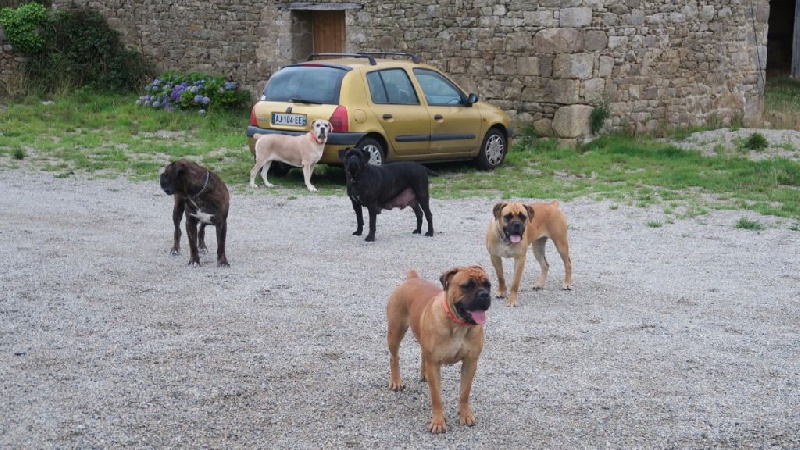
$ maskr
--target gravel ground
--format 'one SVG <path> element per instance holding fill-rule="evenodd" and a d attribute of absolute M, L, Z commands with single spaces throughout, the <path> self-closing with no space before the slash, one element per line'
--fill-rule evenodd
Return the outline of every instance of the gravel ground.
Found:
<path fill-rule="evenodd" d="M 213 231 L 202 267 L 188 268 L 187 246 L 179 257 L 170 256 L 172 201 L 152 183 L 54 177 L 46 173 L 0 170 L 0 251 L 6 256 L 0 268 L 0 448 L 117 448 L 121 447 L 288 448 L 535 448 L 800 447 L 800 234 L 797 223 L 744 211 L 716 211 L 652 228 L 647 222 L 664 220 L 660 211 L 581 199 L 561 205 L 569 218 L 575 290 L 560 290 L 563 267 L 551 244 L 546 249 L 552 268 L 548 285 L 540 292 L 531 289 L 539 268 L 530 257 L 517 309 L 496 301 L 488 313 L 485 347 L 473 388 L 472 403 L 479 424 L 471 428 L 457 425 L 458 365 L 443 370 L 443 393 L 449 432 L 434 437 L 426 429 L 430 416 L 428 386 L 418 380 L 419 348 L 410 333 L 401 347 L 401 368 L 407 387 L 403 393 L 389 391 L 384 306 L 389 293 L 412 267 L 432 281 L 452 265 L 482 264 L 495 278 L 482 240 L 495 199 L 432 200 L 435 237 L 412 235 L 413 215 L 408 209 L 379 215 L 376 243 L 351 235 L 356 220 L 344 192 L 335 196 L 300 194 L 300 190 L 233 189 L 228 240 L 229 269 L 215 267 Z M 762 232 L 734 228 L 741 217 L 764 223 Z"/>

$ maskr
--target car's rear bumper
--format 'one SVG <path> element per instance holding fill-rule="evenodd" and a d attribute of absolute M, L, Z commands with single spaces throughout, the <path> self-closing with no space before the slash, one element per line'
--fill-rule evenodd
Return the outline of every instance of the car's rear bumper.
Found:
<path fill-rule="evenodd" d="M 342 146 L 354 146 L 368 133 L 362 132 L 331 132 L 328 137 L 327 145 Z M 303 132 L 287 131 L 271 129 L 265 129 L 251 125 L 246 128 L 246 135 L 248 138 L 252 138 L 253 134 L 278 134 L 294 136 L 306 134 L 308 132 Z"/>

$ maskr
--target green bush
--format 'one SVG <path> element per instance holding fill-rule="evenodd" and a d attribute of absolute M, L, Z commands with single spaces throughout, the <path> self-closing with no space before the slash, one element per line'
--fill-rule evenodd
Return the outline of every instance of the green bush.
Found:
<path fill-rule="evenodd" d="M 44 6 L 34 3 L 28 3 L 15 9 L 5 8 L 0 13 L 0 23 L 4 26 L 13 50 L 28 56 L 25 68 L 32 89 L 50 92 L 87 87 L 110 92 L 135 92 L 153 76 L 154 71 L 139 52 L 128 50 L 122 42 L 117 31 L 110 28 L 103 17 L 97 12 L 88 8 L 73 5 L 67 9 L 51 13 Z"/>
<path fill-rule="evenodd" d="M 769 145 L 767 138 L 762 134 L 758 132 L 754 132 L 746 139 L 744 143 L 744 147 L 749 150 L 756 150 L 758 151 L 766 149 Z"/>

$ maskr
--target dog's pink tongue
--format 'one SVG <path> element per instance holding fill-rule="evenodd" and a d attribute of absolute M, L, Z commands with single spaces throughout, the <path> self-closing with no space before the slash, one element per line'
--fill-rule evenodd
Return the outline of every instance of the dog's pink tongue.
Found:
<path fill-rule="evenodd" d="M 520 235 L 511 235 L 509 238 L 512 243 L 517 243 L 521 242 L 521 238 L 522 239 Z"/>
<path fill-rule="evenodd" d="M 484 310 L 477 310 L 473 311 L 469 311 L 472 319 L 476 324 L 481 325 L 485 323 L 486 321 L 486 311 Z"/>

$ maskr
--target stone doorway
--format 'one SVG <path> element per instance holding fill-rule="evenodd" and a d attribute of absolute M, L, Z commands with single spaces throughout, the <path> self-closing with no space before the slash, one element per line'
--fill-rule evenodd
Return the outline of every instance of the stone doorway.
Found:
<path fill-rule="evenodd" d="M 358 11 L 363 7 L 357 4 L 347 3 L 298 3 L 288 5 L 291 12 L 292 57 L 295 62 L 303 61 L 312 53 L 342 53 L 346 51 L 347 45 L 347 37 L 346 24 L 348 11 Z"/>
<path fill-rule="evenodd" d="M 768 76 L 789 76 L 791 72 L 793 51 L 794 45 L 800 45 L 799 41 L 794 38 L 796 0 L 770 0 L 770 11 L 768 23 L 767 44 L 767 70 Z"/>

